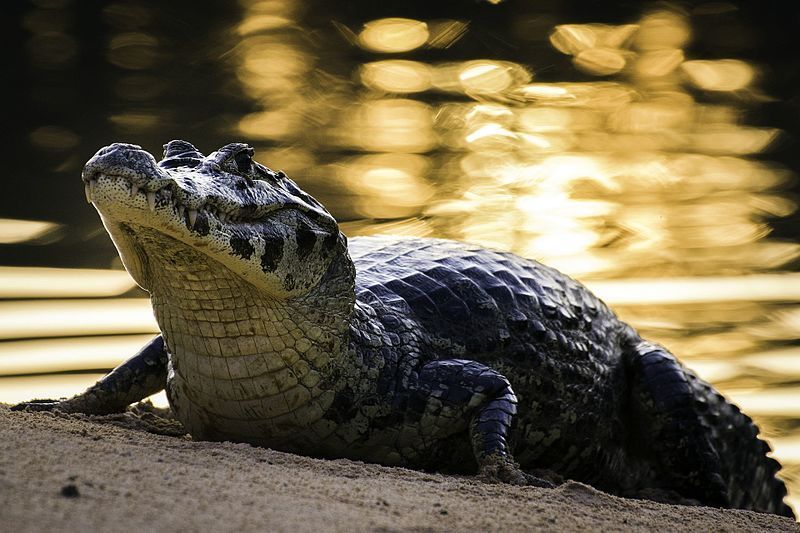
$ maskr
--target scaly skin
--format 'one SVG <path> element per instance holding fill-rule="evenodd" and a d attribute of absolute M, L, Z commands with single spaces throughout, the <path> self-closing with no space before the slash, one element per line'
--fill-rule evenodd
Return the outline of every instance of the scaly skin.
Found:
<path fill-rule="evenodd" d="M 95 205 L 130 274 L 150 295 L 161 335 L 85 393 L 66 400 L 20 404 L 20 408 L 104 413 L 118 410 L 165 387 L 172 410 L 196 439 L 240 441 L 319 457 L 339 457 L 447 471 L 477 471 L 484 479 L 548 486 L 530 473 L 543 467 L 614 493 L 633 495 L 649 490 L 670 490 L 706 504 L 792 515 L 782 499 L 787 490 L 776 474 L 779 469 L 750 419 L 680 364 L 667 350 L 643 340 L 579 283 L 544 265 L 515 256 L 436 239 L 359 238 L 347 241 L 328 212 L 281 173 L 275 173 L 252 161 L 252 148 L 232 143 L 205 158 L 185 141 L 171 141 L 160 164 L 135 145 L 115 144 L 101 150 L 87 164 L 83 174 L 88 199 Z"/>

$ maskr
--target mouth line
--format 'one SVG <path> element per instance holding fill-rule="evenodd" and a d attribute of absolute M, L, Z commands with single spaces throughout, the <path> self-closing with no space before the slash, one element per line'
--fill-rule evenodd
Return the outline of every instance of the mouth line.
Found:
<path fill-rule="evenodd" d="M 178 187 L 175 183 L 166 181 L 155 184 L 159 187 L 149 191 L 148 185 L 152 185 L 153 181 L 141 186 L 133 183 L 130 177 L 113 173 L 95 172 L 88 179 L 84 179 L 85 195 L 88 203 L 93 204 L 98 180 L 102 178 L 122 179 L 127 182 L 132 203 L 138 195 L 143 197 L 150 211 L 155 212 L 157 207 L 163 207 L 170 206 L 173 212 L 189 229 L 193 229 L 198 219 L 199 215 L 212 216 L 221 223 L 255 223 L 263 220 L 266 216 L 288 206 L 277 204 L 256 216 L 244 216 L 221 206 L 214 202 L 207 200 L 202 204 L 195 207 L 187 205 L 180 200 L 177 193 Z"/>

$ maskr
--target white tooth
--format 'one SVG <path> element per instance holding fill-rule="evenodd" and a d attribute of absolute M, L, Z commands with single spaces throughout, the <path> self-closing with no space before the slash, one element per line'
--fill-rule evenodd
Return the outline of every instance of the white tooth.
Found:
<path fill-rule="evenodd" d="M 146 194 L 149 207 L 151 211 L 155 211 L 155 205 L 156 193 L 153 191 L 148 191 Z"/>
<path fill-rule="evenodd" d="M 198 213 L 196 209 L 189 209 L 189 226 L 193 228 L 195 224 L 197 217 Z"/>
<path fill-rule="evenodd" d="M 181 219 L 183 219 L 185 214 L 185 206 L 181 204 L 178 204 L 177 209 L 178 209 L 178 213 Z"/>
<path fill-rule="evenodd" d="M 132 184 L 130 194 L 131 198 L 135 197 L 139 190 L 139 188 L 136 184 Z"/>
<path fill-rule="evenodd" d="M 90 180 L 89 184 L 90 186 L 90 190 L 92 200 L 93 199 L 97 183 L 96 180 Z"/>
<path fill-rule="evenodd" d="M 92 183 L 93 182 L 89 182 L 85 183 L 85 194 L 87 202 L 87 203 L 92 203 L 92 189 L 90 183 Z"/>

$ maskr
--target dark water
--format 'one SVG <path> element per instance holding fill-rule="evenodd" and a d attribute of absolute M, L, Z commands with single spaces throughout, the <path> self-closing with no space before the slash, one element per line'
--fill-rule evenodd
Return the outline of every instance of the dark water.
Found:
<path fill-rule="evenodd" d="M 252 143 L 261 162 L 287 172 L 331 209 L 349 235 L 380 233 L 448 237 L 513 251 L 549 263 L 583 280 L 647 336 L 663 343 L 752 414 L 773 444 L 794 494 L 800 493 L 800 234 L 797 211 L 798 125 L 796 30 L 800 11 L 787 2 L 608 3 L 604 2 L 303 2 L 284 0 L 203 3 L 175 2 L 38 0 L 3 4 L 3 34 L 7 39 L 3 155 L 5 192 L 0 201 L 0 377 L 0 401 L 72 394 L 131 353 L 155 330 L 146 299 L 127 277 L 93 209 L 85 204 L 79 174 L 83 163 L 99 148 L 115 141 L 133 142 L 157 154 L 170 138 L 187 138 L 207 153 L 235 139 Z"/>

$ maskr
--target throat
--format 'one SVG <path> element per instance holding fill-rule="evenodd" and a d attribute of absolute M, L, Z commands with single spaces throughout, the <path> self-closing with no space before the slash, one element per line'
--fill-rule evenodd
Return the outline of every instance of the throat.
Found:
<path fill-rule="evenodd" d="M 155 315 L 169 353 L 167 395 L 172 409 L 190 433 L 200 439 L 241 441 L 288 450 L 314 435 L 333 401 L 337 384 L 335 369 L 346 359 L 349 328 L 355 300 L 353 265 L 345 248 L 330 263 L 318 284 L 302 296 L 286 299 L 273 298 L 200 250 L 155 232 L 137 229 L 132 247 L 140 261 Z"/>
<path fill-rule="evenodd" d="M 332 368 L 344 355 L 354 292 L 346 287 L 341 298 L 327 292 L 342 284 L 324 282 L 304 296 L 286 300 L 271 298 L 208 256 L 185 246 L 175 249 L 162 246 L 147 249 L 147 275 L 153 309 L 170 355 L 170 401 L 183 422 L 202 434 L 204 427 L 228 428 L 217 437 L 230 438 L 249 432 L 246 420 L 275 424 L 269 434 L 280 433 L 309 423 L 320 417 L 333 397 L 328 384 Z M 340 271 L 332 264 L 332 272 Z"/>
<path fill-rule="evenodd" d="M 285 301 L 271 299 L 221 265 L 205 257 L 203 261 L 164 263 L 158 277 L 153 277 L 151 299 L 155 315 L 177 367 L 175 371 L 195 371 L 217 379 L 238 380 L 288 368 L 297 379 L 301 379 L 310 371 L 322 371 L 329 365 L 332 357 L 339 353 L 343 326 L 337 323 L 336 313 L 329 314 L 302 298 Z"/>

